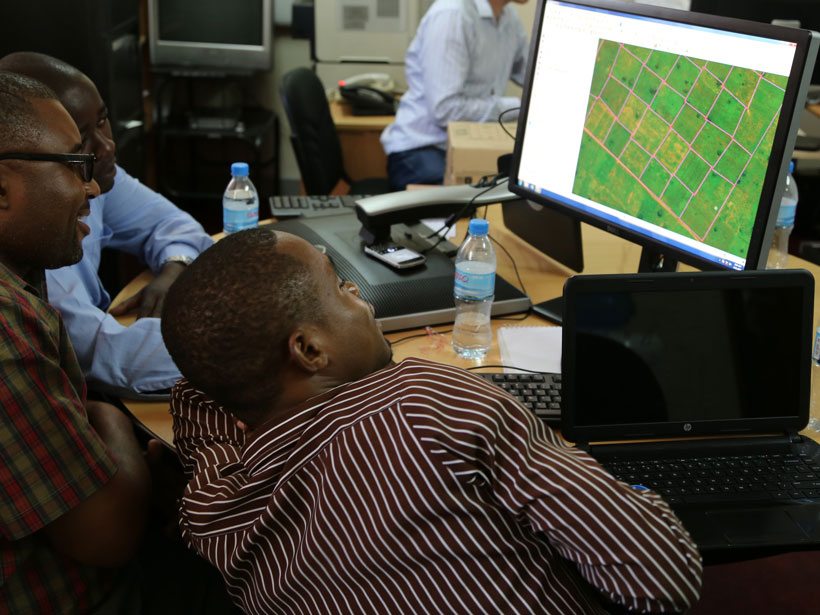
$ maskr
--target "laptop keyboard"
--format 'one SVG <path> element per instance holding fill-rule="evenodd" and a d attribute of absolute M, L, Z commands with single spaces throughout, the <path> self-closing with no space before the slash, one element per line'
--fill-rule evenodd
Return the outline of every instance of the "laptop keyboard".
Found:
<path fill-rule="evenodd" d="M 817 461 L 792 454 L 702 457 L 656 460 L 602 462 L 603 466 L 618 479 L 633 485 L 642 485 L 657 491 L 669 504 L 723 502 L 761 500 L 787 500 L 820 499 L 820 465 Z"/>
<path fill-rule="evenodd" d="M 560 421 L 561 385 L 561 375 L 554 373 L 522 374 L 518 373 L 493 373 L 479 372 L 478 375 L 499 386 L 518 399 L 521 403 L 532 411 L 540 418 L 552 425 L 557 425 Z"/>
<path fill-rule="evenodd" d="M 315 196 L 293 195 L 270 196 L 269 201 L 272 216 L 279 219 L 298 217 L 309 217 L 348 213 L 355 207 L 355 199 L 364 198 L 365 195 L 335 195 Z"/>

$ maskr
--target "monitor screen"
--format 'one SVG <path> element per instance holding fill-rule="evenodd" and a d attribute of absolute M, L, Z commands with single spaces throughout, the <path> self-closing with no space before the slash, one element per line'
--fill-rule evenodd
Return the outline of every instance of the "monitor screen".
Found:
<path fill-rule="evenodd" d="M 800 118 L 794 108 L 803 106 L 818 40 L 806 31 L 611 0 L 541 0 L 537 11 L 509 189 L 525 197 L 573 215 L 640 244 L 648 251 L 701 268 L 748 269 L 764 266 L 780 193 Z"/>
<path fill-rule="evenodd" d="M 164 1 L 159 4 L 158 24 L 159 30 L 159 38 L 163 40 L 195 43 L 199 42 L 244 45 L 262 45 L 262 32 L 258 24 L 262 21 L 262 2 L 246 2 L 247 6 L 238 11 L 240 3 L 231 3 L 229 13 L 225 13 L 227 6 L 223 1 L 181 0 L 170 2 Z"/>
<path fill-rule="evenodd" d="M 271 65 L 272 0 L 243 0 L 239 2 L 232 0 L 149 0 L 149 46 L 152 64 L 156 66 L 178 67 L 194 70 L 218 70 L 226 72 L 246 72 L 269 69 Z"/>
<path fill-rule="evenodd" d="M 563 342 L 562 429 L 565 436 L 586 441 L 625 437 L 660 437 L 674 435 L 700 435 L 750 431 L 753 422 L 762 433 L 767 428 L 782 429 L 785 420 L 798 430 L 808 421 L 811 338 L 814 290 L 814 277 L 805 270 L 781 271 L 720 271 L 687 273 L 574 276 L 566 285 Z M 772 387 L 758 386 L 764 381 L 778 384 Z"/>

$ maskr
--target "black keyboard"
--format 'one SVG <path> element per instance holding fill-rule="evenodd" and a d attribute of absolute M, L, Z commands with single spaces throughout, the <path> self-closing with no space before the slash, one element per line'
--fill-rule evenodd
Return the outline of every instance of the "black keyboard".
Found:
<path fill-rule="evenodd" d="M 283 195 L 270 197 L 269 202 L 272 216 L 279 219 L 298 217 L 310 217 L 349 213 L 355 208 L 355 199 L 364 198 L 365 195 L 339 195 L 327 196 Z"/>
<path fill-rule="evenodd" d="M 692 504 L 715 502 L 820 499 L 820 464 L 814 460 L 794 454 L 783 454 L 773 455 L 760 454 L 741 456 L 695 457 L 655 460 L 623 461 L 601 461 L 602 465 L 616 478 L 632 485 L 642 485 L 658 492 L 671 505 L 688 503 Z"/>
<path fill-rule="evenodd" d="M 558 425 L 560 421 L 561 383 L 561 375 L 553 373 L 524 374 L 520 373 L 495 373 L 477 372 L 478 375 L 499 386 L 515 397 L 525 406 L 531 410 L 540 418 L 552 425 Z"/>

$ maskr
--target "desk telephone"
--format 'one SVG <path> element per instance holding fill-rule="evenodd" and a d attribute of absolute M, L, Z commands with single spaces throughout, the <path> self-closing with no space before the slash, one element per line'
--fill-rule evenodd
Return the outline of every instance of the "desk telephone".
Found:
<path fill-rule="evenodd" d="M 392 92 L 388 92 L 366 85 L 350 85 L 346 84 L 339 87 L 342 98 L 353 105 L 353 115 L 394 115 L 396 111 L 397 103 L 396 99 Z"/>

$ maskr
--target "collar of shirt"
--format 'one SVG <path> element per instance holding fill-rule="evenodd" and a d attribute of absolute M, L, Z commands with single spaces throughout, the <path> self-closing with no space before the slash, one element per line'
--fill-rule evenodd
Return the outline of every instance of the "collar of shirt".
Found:
<path fill-rule="evenodd" d="M 266 421 L 256 429 L 241 451 L 240 458 L 248 474 L 252 475 L 262 472 L 281 471 L 281 466 L 291 458 L 291 451 L 301 439 L 303 434 L 327 401 L 335 395 L 336 389 L 306 400 L 306 401 Z"/>
<path fill-rule="evenodd" d="M 47 301 L 47 293 L 44 270 L 40 269 L 36 269 L 32 270 L 27 279 L 19 276 L 6 266 L 0 262 L 0 278 L 16 288 L 24 290 L 33 294 L 42 300 Z"/>
<path fill-rule="evenodd" d="M 492 7 L 489 0 L 473 0 L 475 7 L 480 18 L 492 20 L 495 25 L 498 25 L 504 17 L 505 12 L 508 5 L 505 4 L 501 11 L 497 20 L 495 19 Z"/>
<path fill-rule="evenodd" d="M 349 425 L 349 417 L 345 416 L 345 405 L 338 409 L 343 411 L 337 423 L 334 415 L 337 409 L 333 407 L 333 399 L 351 388 L 367 388 L 367 381 L 382 376 L 384 372 L 398 367 L 392 361 L 389 365 L 358 380 L 340 385 L 326 392 L 308 399 L 302 403 L 287 410 L 282 415 L 272 417 L 257 428 L 242 448 L 240 455 L 241 462 L 249 475 L 273 472 L 280 476 L 288 465 L 287 472 L 297 468 L 328 439 L 330 434 Z"/>

